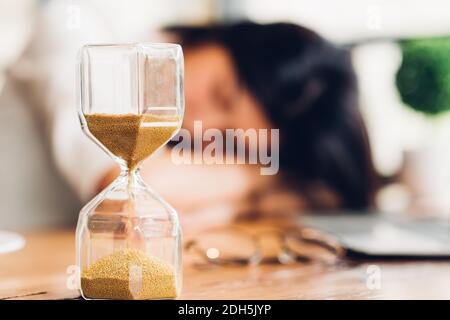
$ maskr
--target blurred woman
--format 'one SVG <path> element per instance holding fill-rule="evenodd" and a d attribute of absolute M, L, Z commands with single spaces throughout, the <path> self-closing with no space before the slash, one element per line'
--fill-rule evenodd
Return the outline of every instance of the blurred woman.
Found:
<path fill-rule="evenodd" d="M 286 23 L 267 24 L 243 23 L 198 27 L 174 26 L 165 30 L 165 38 L 148 37 L 148 40 L 179 42 L 183 47 L 185 58 L 185 93 L 186 111 L 183 126 L 192 132 L 194 120 L 201 120 L 203 129 L 280 129 L 280 172 L 274 176 L 261 176 L 258 165 L 175 165 L 171 159 L 171 148 L 165 148 L 143 164 L 141 172 L 144 179 L 180 212 L 185 227 L 205 227 L 226 222 L 240 214 L 267 215 L 294 215 L 309 210 L 331 210 L 340 209 L 363 210 L 371 207 L 375 185 L 369 145 L 357 102 L 356 80 L 348 52 L 331 44 L 312 31 L 300 26 Z M 66 21 L 56 14 L 58 20 L 46 25 L 35 41 L 37 49 L 28 51 L 13 74 L 28 87 L 34 96 L 48 134 L 50 148 L 57 167 L 85 203 L 118 175 L 118 169 L 110 158 L 82 134 L 77 118 L 73 83 L 75 55 L 81 44 L 123 40 L 106 35 L 103 28 L 92 29 L 90 24 L 85 24 L 71 34 L 71 41 L 64 41 L 68 36 L 66 32 L 54 33 Z M 93 24 L 102 20 L 92 19 Z"/>
<path fill-rule="evenodd" d="M 200 27 L 170 27 L 165 30 L 178 42 L 182 44 L 185 54 L 185 85 L 186 111 L 184 127 L 193 132 L 193 122 L 201 119 L 203 129 L 217 128 L 223 131 L 228 128 L 280 128 L 280 174 L 273 176 L 260 176 L 249 165 L 237 168 L 224 165 L 205 168 L 191 166 L 175 169 L 166 167 L 170 160 L 163 160 L 165 171 L 154 159 L 145 164 L 143 172 L 151 181 L 164 180 L 165 173 L 178 179 L 162 193 L 180 208 L 210 206 L 214 203 L 233 204 L 233 213 L 272 214 L 297 213 L 306 210 L 320 210 L 339 209 L 364 210 L 371 206 L 375 183 L 368 140 L 357 102 L 356 80 L 348 52 L 331 44 L 312 31 L 294 24 L 280 23 L 264 25 L 248 22 L 232 25 Z M 185 189 L 176 187 L 184 178 L 187 183 Z M 211 210 L 215 221 L 218 210 Z M 116 173 L 105 180 L 109 182 Z"/>

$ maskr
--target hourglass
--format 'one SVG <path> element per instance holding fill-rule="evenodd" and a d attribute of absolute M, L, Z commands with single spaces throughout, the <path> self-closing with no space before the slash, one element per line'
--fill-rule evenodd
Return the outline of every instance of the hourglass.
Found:
<path fill-rule="evenodd" d="M 84 206 L 80 213 L 76 232 L 77 262 L 80 272 L 80 291 L 84 299 L 161 299 L 174 298 L 179 294 L 181 285 L 181 235 L 177 212 L 155 192 L 145 184 L 139 174 L 139 167 L 142 162 L 165 144 L 180 130 L 184 109 L 183 84 L 183 57 L 181 47 L 175 44 L 127 44 L 123 45 L 89 45 L 82 48 L 79 54 L 80 87 L 79 96 L 79 116 L 83 131 L 120 165 L 121 173 L 114 182 Z"/>

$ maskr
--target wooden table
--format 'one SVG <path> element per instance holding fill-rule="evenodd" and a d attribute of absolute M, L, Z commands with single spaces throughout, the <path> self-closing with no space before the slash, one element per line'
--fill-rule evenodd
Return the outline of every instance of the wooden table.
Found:
<path fill-rule="evenodd" d="M 184 265 L 184 281 L 181 299 L 421 299 L 450 299 L 450 262 L 426 261 L 394 262 L 366 262 L 328 266 L 320 264 L 270 265 L 254 266 L 250 267 L 212 266 L 201 268 L 195 267 L 187 253 Z M 78 291 L 66 288 L 69 276 L 66 272 L 68 267 L 74 263 L 74 231 L 53 231 L 26 234 L 27 245 L 22 251 L 0 255 L 0 299 L 69 299 L 79 297 Z M 370 276 L 379 271 L 380 277 L 379 288 Z"/>

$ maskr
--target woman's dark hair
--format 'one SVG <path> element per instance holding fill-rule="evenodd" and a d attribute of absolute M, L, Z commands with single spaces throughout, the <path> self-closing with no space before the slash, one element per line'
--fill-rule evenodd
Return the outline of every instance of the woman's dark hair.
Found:
<path fill-rule="evenodd" d="M 291 183 L 301 188 L 308 196 L 316 185 L 324 185 L 333 191 L 341 199 L 340 207 L 348 209 L 363 209 L 371 207 L 374 188 L 374 173 L 367 135 L 357 103 L 357 86 L 349 52 L 330 43 L 309 29 L 289 23 L 259 24 L 247 22 L 228 25 L 215 25 L 203 27 L 170 27 L 165 30 L 176 35 L 183 46 L 188 48 L 210 43 L 217 43 L 229 51 L 234 61 L 238 75 L 250 92 L 263 107 L 265 112 L 276 128 L 280 128 L 280 169 Z"/>

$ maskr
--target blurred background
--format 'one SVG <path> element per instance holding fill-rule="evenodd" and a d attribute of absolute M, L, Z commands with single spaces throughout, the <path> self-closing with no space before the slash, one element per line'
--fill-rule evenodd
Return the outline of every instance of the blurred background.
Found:
<path fill-rule="evenodd" d="M 70 101 L 75 90 L 75 59 L 77 51 L 84 41 L 91 43 L 149 41 L 159 40 L 158 29 L 176 23 L 199 25 L 247 20 L 263 23 L 276 22 L 292 22 L 310 28 L 332 42 L 350 49 L 358 83 L 360 104 L 370 139 L 374 164 L 377 171 L 386 181 L 376 195 L 375 200 L 377 209 L 389 212 L 407 212 L 420 215 L 433 215 L 445 218 L 450 216 L 450 112 L 450 41 L 450 2 L 446 0 L 412 1 L 404 0 L 276 0 L 126 0 L 59 0 L 55 1 L 33 0 L 0 0 L 0 181 L 0 228 L 12 229 L 48 228 L 75 224 L 82 202 L 60 173 L 61 165 L 55 162 L 45 114 L 49 99 L 57 105 L 61 100 Z M 410 65 L 424 67 L 408 69 Z"/>

